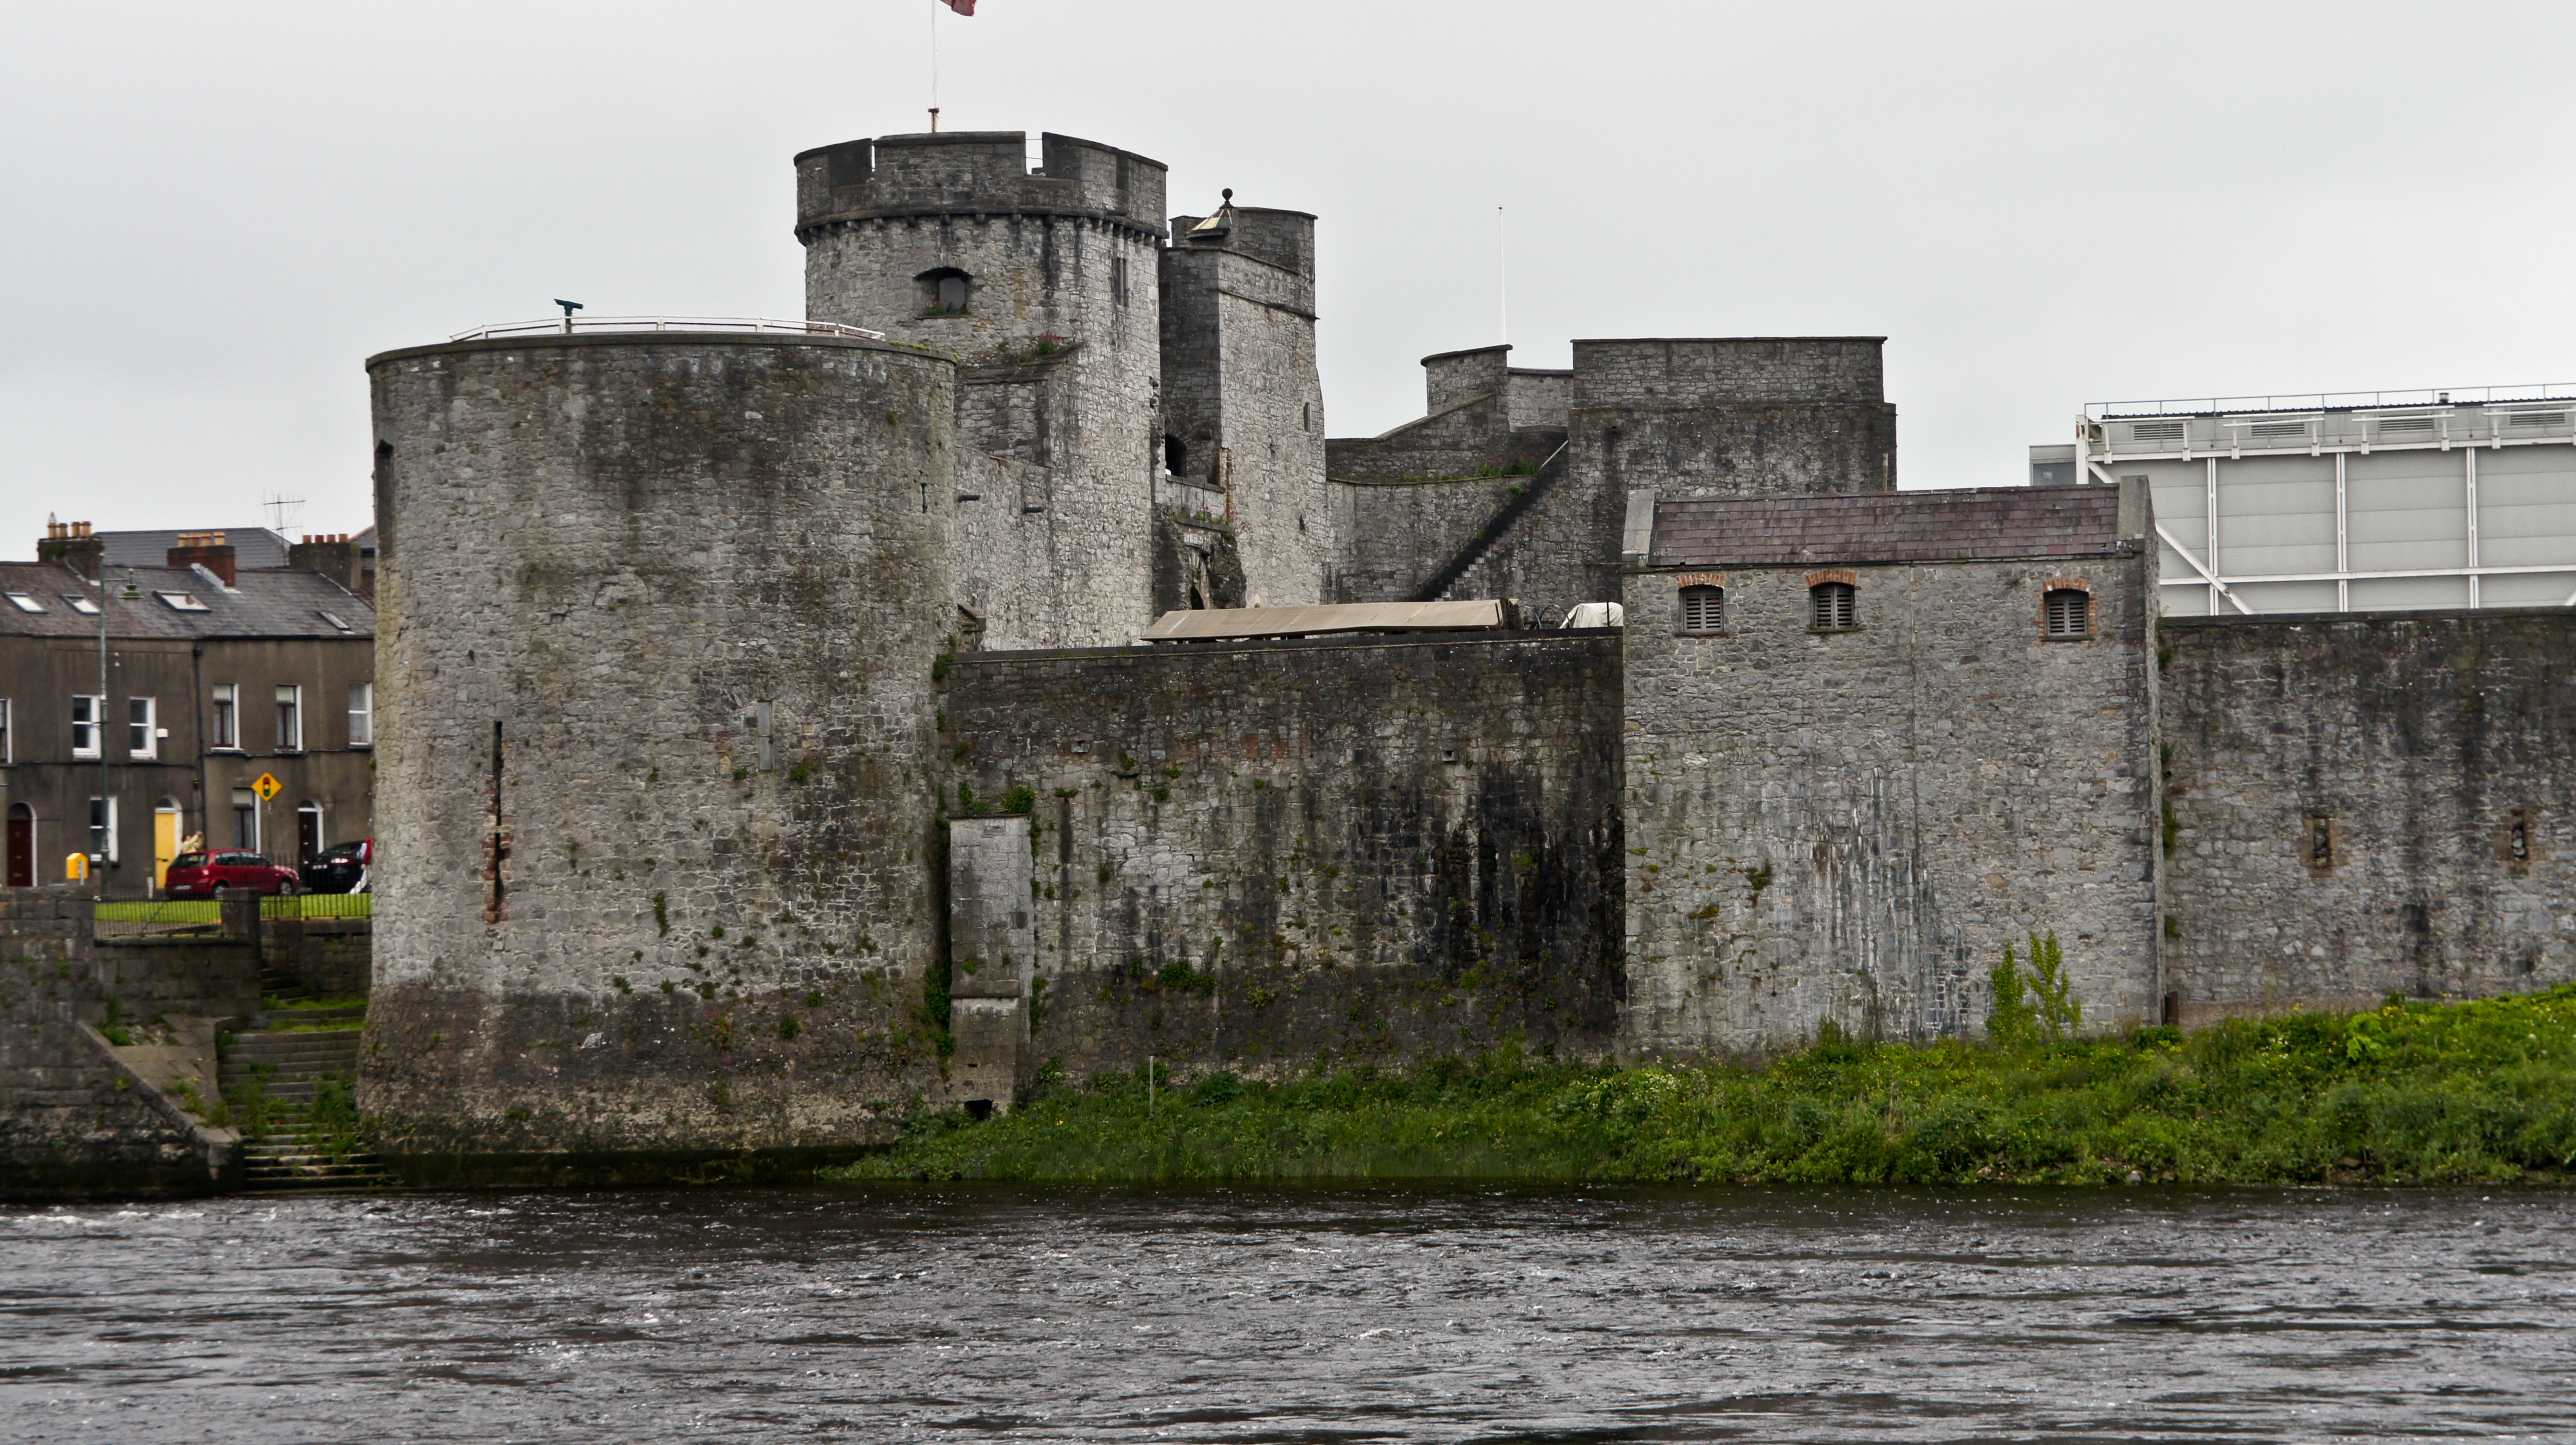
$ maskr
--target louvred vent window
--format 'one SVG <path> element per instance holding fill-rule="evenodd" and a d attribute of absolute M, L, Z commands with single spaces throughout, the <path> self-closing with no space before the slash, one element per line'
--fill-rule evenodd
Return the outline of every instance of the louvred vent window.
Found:
<path fill-rule="evenodd" d="M 1830 582 L 1816 585 L 1811 589 L 1812 625 L 1817 630 L 1850 630 L 1856 628 L 1856 588 L 1850 583 Z"/>
<path fill-rule="evenodd" d="M 2045 635 L 2054 638 L 2077 638 L 2090 636 L 2090 595 L 2084 591 L 2073 589 L 2055 589 L 2045 593 Z"/>
<path fill-rule="evenodd" d="M 1680 629 L 1685 632 L 1717 632 L 1723 627 L 1723 588 L 1702 585 L 1680 588 Z"/>

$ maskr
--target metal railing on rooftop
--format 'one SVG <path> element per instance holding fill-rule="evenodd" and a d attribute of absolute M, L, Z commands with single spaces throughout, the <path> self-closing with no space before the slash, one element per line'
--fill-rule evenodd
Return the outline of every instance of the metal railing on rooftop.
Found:
<path fill-rule="evenodd" d="M 579 332 L 714 332 L 737 331 L 791 335 L 821 335 L 884 341 L 886 333 L 822 321 L 798 321 L 758 318 L 644 317 L 553 318 L 487 325 L 451 335 L 452 342 L 521 335 L 568 334 Z"/>
<path fill-rule="evenodd" d="M 2194 416 L 2280 411 L 2303 412 L 2502 403 L 2576 399 L 2576 382 L 2506 386 L 2433 388 L 2415 390 L 2186 398 L 2086 403 L 2084 413 L 2092 421 L 2116 417 L 2179 415 Z"/>

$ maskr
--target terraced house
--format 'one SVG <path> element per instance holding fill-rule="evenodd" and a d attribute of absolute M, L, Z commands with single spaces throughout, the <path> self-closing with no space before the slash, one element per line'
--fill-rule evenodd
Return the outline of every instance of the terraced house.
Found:
<path fill-rule="evenodd" d="M 308 566 L 242 567 L 224 533 L 178 533 L 153 566 L 108 563 L 107 539 L 72 522 L 51 526 L 35 562 L 0 563 L 0 809 L 6 816 L 6 884 L 14 888 L 64 881 L 80 856 L 104 897 L 153 897 L 182 841 L 201 834 L 208 846 L 250 848 L 292 865 L 335 841 L 371 834 L 374 614 L 369 601 Z M 256 785 L 264 776 L 278 784 L 271 797 Z"/>

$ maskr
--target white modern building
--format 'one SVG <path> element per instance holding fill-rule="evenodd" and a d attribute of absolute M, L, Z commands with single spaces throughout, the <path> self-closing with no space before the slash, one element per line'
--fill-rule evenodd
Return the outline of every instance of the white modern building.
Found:
<path fill-rule="evenodd" d="M 2140 477 L 2150 484 L 2162 550 L 2163 610 L 2186 614 L 2576 605 L 2576 383 L 2406 392 L 2190 399 L 2088 405 L 2078 420 L 2076 443 L 2031 448 L 2032 485 L 2105 485 Z"/>

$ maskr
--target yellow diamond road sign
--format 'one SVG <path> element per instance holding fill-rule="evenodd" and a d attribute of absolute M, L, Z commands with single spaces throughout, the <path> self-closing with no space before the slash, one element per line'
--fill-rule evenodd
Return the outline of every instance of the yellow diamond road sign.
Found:
<path fill-rule="evenodd" d="M 253 783 L 253 788 L 263 802 L 271 800 L 282 790 L 282 786 L 272 774 L 264 773 Z"/>

